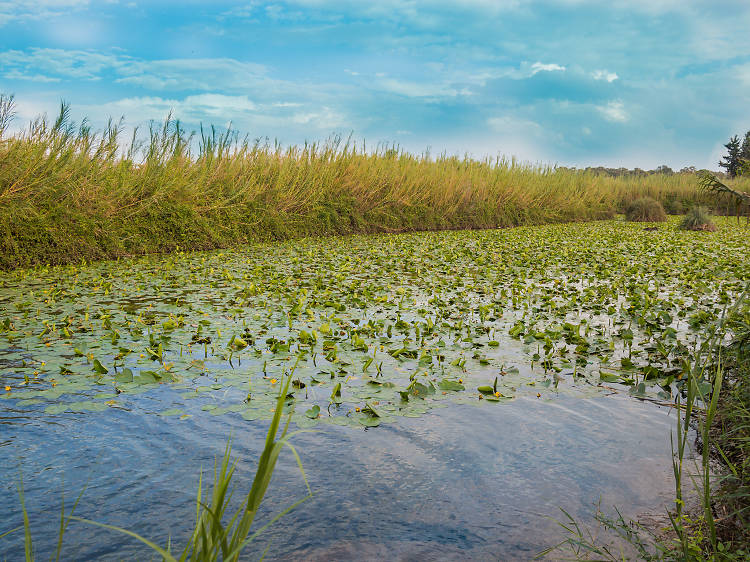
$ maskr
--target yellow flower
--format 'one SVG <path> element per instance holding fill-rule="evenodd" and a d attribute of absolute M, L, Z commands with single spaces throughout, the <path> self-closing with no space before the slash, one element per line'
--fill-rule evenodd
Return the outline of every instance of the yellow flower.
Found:
<path fill-rule="evenodd" d="M 494 395 L 496 397 L 500 397 L 501 393 L 500 395 L 500 392 L 495 392 Z"/>
<path fill-rule="evenodd" d="M 273 378 L 272 377 L 271 381 L 270 381 L 272 385 L 277 383 L 278 382 L 277 379 Z"/>
<path fill-rule="evenodd" d="M 11 390 L 11 386 L 7 385 L 5 387 L 5 391 L 10 392 Z"/>

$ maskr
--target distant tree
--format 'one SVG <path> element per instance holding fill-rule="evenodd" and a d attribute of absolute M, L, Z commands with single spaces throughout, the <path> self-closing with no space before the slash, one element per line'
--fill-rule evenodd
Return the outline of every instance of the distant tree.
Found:
<path fill-rule="evenodd" d="M 741 146 L 740 153 L 740 157 L 745 160 L 750 160 L 750 130 L 745 135 Z"/>
<path fill-rule="evenodd" d="M 675 173 L 673 171 L 669 166 L 665 165 L 660 165 L 655 169 L 655 173 L 659 174 L 672 175 Z"/>
<path fill-rule="evenodd" d="M 722 159 L 719 163 L 719 166 L 726 169 L 729 176 L 731 178 L 735 177 L 741 170 L 741 149 L 739 137 L 735 135 L 724 145 L 728 152 L 727 156 L 722 157 Z"/>
<path fill-rule="evenodd" d="M 750 175 L 750 130 L 745 134 L 740 151 L 741 169 L 738 174 L 745 175 Z"/>

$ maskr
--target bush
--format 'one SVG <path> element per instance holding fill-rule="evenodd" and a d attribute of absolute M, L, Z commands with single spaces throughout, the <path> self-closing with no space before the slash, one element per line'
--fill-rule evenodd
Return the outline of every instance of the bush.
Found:
<path fill-rule="evenodd" d="M 625 213 L 627 221 L 644 222 L 662 222 L 666 221 L 666 214 L 661 204 L 651 197 L 643 197 L 635 200 L 627 206 Z"/>
<path fill-rule="evenodd" d="M 712 221 L 708 211 L 705 207 L 697 206 L 690 209 L 683 220 L 680 226 L 683 229 L 697 231 L 708 231 L 712 232 L 716 231 L 716 227 Z"/>
<path fill-rule="evenodd" d="M 684 213 L 684 207 L 682 203 L 679 199 L 673 198 L 668 198 L 664 201 L 663 206 L 666 213 L 670 215 L 680 215 Z"/>

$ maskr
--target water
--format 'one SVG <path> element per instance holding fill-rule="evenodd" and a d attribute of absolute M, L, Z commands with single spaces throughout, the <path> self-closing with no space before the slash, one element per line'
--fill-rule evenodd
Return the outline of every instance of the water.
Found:
<path fill-rule="evenodd" d="M 626 517 L 663 513 L 673 497 L 670 438 L 676 415 L 650 399 L 668 403 L 679 390 L 680 363 L 748 277 L 747 233 L 730 229 L 719 238 L 664 230 L 658 246 L 640 226 L 606 223 L 503 230 L 296 241 L 221 252 L 184 254 L 0 275 L 0 533 L 23 522 L 16 486 L 21 471 L 39 560 L 54 551 L 62 490 L 68 507 L 85 486 L 77 515 L 132 530 L 160 544 L 181 544 L 193 522 L 199 469 L 208 473 L 230 437 L 239 463 L 235 481 L 239 495 L 250 488 L 281 378 L 299 356 L 294 424 L 316 430 L 293 437 L 315 496 L 270 527 L 246 553 L 256 560 L 268 546 L 268 559 L 527 559 L 566 536 L 553 519 L 563 517 L 560 508 L 589 523 L 600 498 L 605 511 L 615 504 Z M 145 559 L 151 553 L 134 539 L 100 528 L 72 522 L 65 538 L 65 559 Z M 291 453 L 283 453 L 258 520 L 259 526 L 307 493 Z M 0 540 L 0 559 L 16 560 L 24 555 L 21 532 Z M 323 420 L 309 420 L 304 411 L 319 405 Z M 377 421 L 361 410 L 371 405 L 381 413 Z M 339 383 L 342 404 L 328 406 Z M 497 386 L 479 401 L 479 387 Z M 415 397 L 414 388 L 433 392 Z"/>
<path fill-rule="evenodd" d="M 455 405 L 434 410 L 420 418 L 401 418 L 395 423 L 368 430 L 333 426 L 295 437 L 314 496 L 268 529 L 248 551 L 247 559 L 256 559 L 269 544 L 269 560 L 392 559 L 528 559 L 563 536 L 551 517 L 561 517 L 560 507 L 588 522 L 600 497 L 604 508 L 616 504 L 626 516 L 662 511 L 670 502 L 671 482 L 669 435 L 675 417 L 666 408 L 616 395 L 586 399 L 562 397 L 552 403 L 526 398 L 498 407 Z M 3 419 L 0 507 L 5 528 L 22 522 L 16 489 L 19 462 L 23 468 L 27 501 L 39 559 L 46 558 L 54 547 L 60 491 L 67 490 L 67 503 L 88 482 L 78 510 L 79 516 L 128 528 L 164 545 L 169 535 L 179 545 L 194 517 L 198 467 L 208 470 L 231 434 L 234 452 L 239 458 L 237 481 L 240 490 L 248 490 L 267 426 L 263 421 L 248 422 L 237 415 L 215 417 L 204 414 L 185 420 L 138 415 L 121 410 L 87 415 L 68 414 L 50 418 Z M 151 553 L 133 539 L 99 528 L 73 522 L 65 538 L 64 559 L 146 559 Z M 304 485 L 291 453 L 283 454 L 273 478 L 260 523 L 306 494 Z M 0 558 L 15 560 L 23 555 L 21 533 L 0 542 Z"/>

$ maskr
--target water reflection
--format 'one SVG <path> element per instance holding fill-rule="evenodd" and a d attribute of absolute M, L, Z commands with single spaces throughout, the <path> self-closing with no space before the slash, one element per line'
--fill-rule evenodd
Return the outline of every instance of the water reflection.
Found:
<path fill-rule="evenodd" d="M 671 487 L 669 435 L 674 419 L 665 408 L 615 395 L 588 399 L 561 396 L 550 403 L 525 397 L 508 404 L 482 407 L 454 405 L 371 430 L 331 426 L 295 438 L 315 496 L 269 529 L 248 551 L 248 559 L 257 558 L 270 543 L 269 560 L 392 559 L 528 559 L 561 536 L 558 526 L 547 516 L 559 516 L 559 505 L 579 517 L 590 517 L 600 495 L 604 506 L 616 504 L 627 517 L 661 509 L 669 502 Z M 0 505 L 5 529 L 20 523 L 21 517 L 15 486 L 21 464 L 38 556 L 47 558 L 54 548 L 60 490 L 67 490 L 68 500 L 89 482 L 78 512 L 81 516 L 125 527 L 165 545 L 168 536 L 179 545 L 194 518 L 198 469 L 209 470 L 231 434 L 239 463 L 237 484 L 248 490 L 268 422 L 247 422 L 237 415 L 214 417 L 198 410 L 186 421 L 111 410 L 90 415 L 68 414 L 55 417 L 55 426 L 40 419 L 24 419 L 22 424 L 3 425 Z M 71 523 L 64 552 L 66 559 L 141 559 L 150 553 L 134 540 L 97 528 Z M 258 522 L 262 522 L 305 494 L 305 488 L 291 454 L 283 453 Z M 0 541 L 0 557 L 13 560 L 23 556 L 21 534 Z"/>

